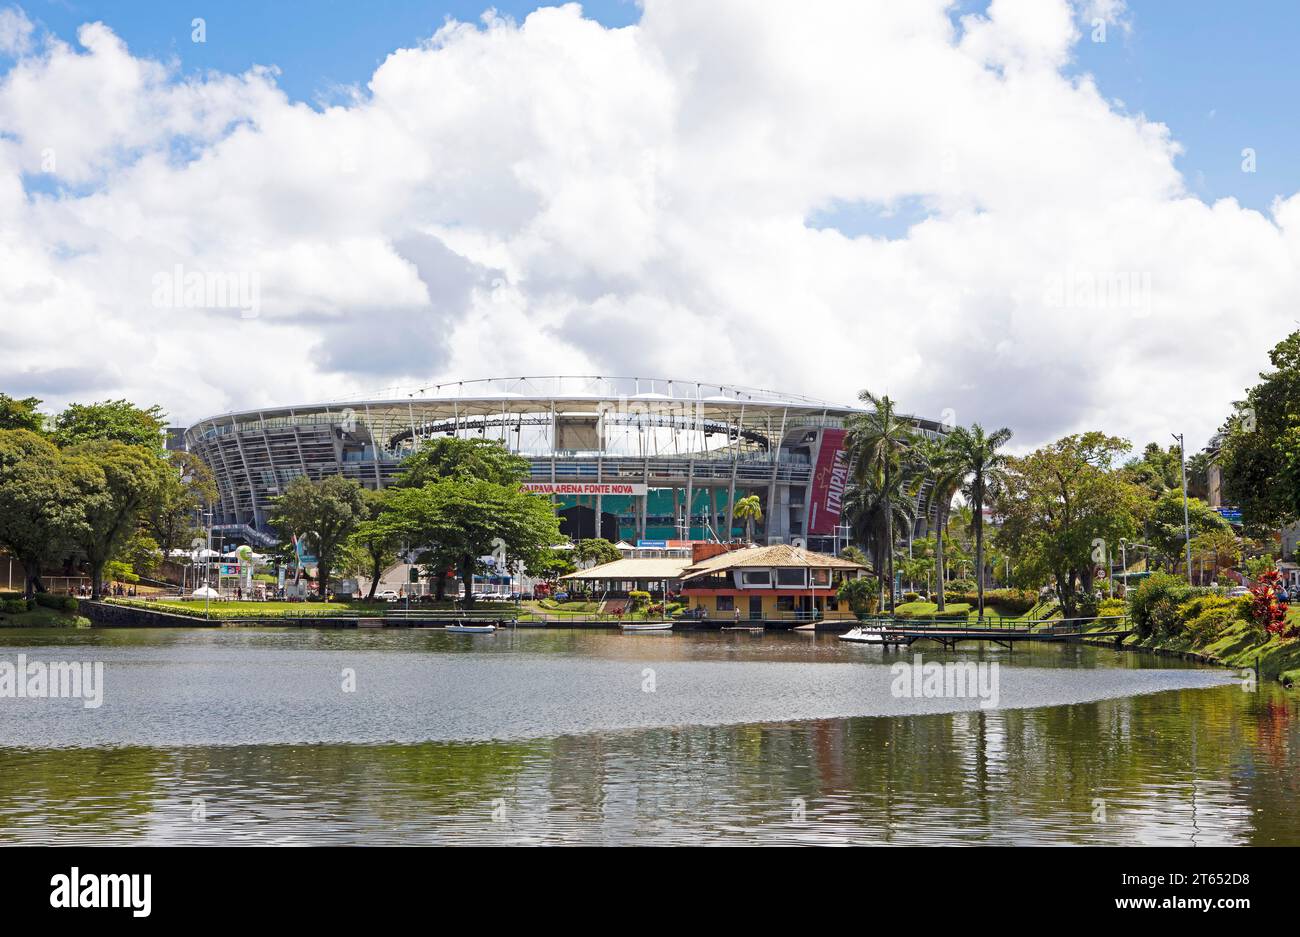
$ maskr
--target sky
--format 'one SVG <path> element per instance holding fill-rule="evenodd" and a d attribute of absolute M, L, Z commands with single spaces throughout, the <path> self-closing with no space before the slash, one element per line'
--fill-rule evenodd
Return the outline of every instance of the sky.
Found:
<path fill-rule="evenodd" d="M 151 1 L 0 3 L 0 392 L 63 403 L 117 397 L 162 405 L 176 424 L 239 408 L 302 402 L 461 378 L 566 373 L 667 377 L 760 386 L 847 402 L 866 387 L 921 415 L 1012 427 L 1020 451 L 1069 433 L 1101 428 L 1141 444 L 1180 432 L 1201 445 L 1267 363 L 1267 350 L 1296 326 L 1300 235 L 1300 124 L 1289 118 L 1300 80 L 1291 60 L 1300 34 L 1300 7 L 1276 1 L 1242 5 L 1084 0 L 833 2 L 614 0 L 552 8 L 524 2 L 222 3 L 206 14 Z"/>

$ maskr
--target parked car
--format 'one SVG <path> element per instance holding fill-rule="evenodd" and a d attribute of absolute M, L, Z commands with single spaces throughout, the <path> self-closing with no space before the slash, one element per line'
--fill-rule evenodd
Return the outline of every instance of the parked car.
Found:
<path fill-rule="evenodd" d="M 1229 590 L 1226 597 L 1235 598 L 1249 596 L 1252 592 L 1246 587 L 1240 585 Z"/>
<path fill-rule="evenodd" d="M 389 602 L 398 602 L 400 597 L 396 591 L 391 589 L 389 590 L 384 590 L 377 593 L 376 598 L 379 600 Z"/>

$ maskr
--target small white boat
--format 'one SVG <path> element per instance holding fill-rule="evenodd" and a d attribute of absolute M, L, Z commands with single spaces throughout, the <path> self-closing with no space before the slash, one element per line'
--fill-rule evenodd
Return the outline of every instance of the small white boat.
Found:
<path fill-rule="evenodd" d="M 889 632 L 881 626 L 859 626 L 839 636 L 839 640 L 857 643 L 885 643 L 885 635 Z"/>
<path fill-rule="evenodd" d="M 723 626 L 720 630 L 725 631 L 759 633 L 763 633 L 765 630 L 764 626 Z"/>
<path fill-rule="evenodd" d="M 445 627 L 445 631 L 449 633 L 460 633 L 475 634 L 494 633 L 497 626 L 491 623 L 475 624 L 464 622 L 457 622 L 459 623 L 450 624 Z"/>
<path fill-rule="evenodd" d="M 673 627 L 673 622 L 669 621 L 667 622 L 627 622 L 622 624 L 622 630 L 626 632 L 656 632 L 671 631 Z"/>

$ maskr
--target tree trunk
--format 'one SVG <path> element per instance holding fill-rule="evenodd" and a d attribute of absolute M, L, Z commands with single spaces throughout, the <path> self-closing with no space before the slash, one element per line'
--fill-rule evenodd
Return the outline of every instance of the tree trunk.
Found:
<path fill-rule="evenodd" d="M 101 585 L 103 566 L 104 564 L 102 560 L 95 560 L 91 559 L 89 563 L 92 580 L 92 599 L 97 600 L 102 597 Z"/>
<path fill-rule="evenodd" d="M 372 581 L 367 598 L 368 601 L 374 601 L 380 577 L 382 574 L 381 558 L 372 555 Z"/>
<path fill-rule="evenodd" d="M 982 482 L 977 481 L 978 486 L 975 490 L 978 496 L 973 499 L 976 546 L 976 571 L 977 585 L 978 619 L 982 620 L 984 616 L 984 568 L 982 512 L 983 504 Z"/>
<path fill-rule="evenodd" d="M 435 600 L 439 602 L 444 601 L 448 576 L 446 569 L 442 569 L 435 575 Z"/>
<path fill-rule="evenodd" d="M 462 560 L 460 572 L 465 594 L 465 608 L 474 608 L 474 602 L 472 589 L 473 579 L 473 558 L 467 555 L 462 558 Z"/>
<path fill-rule="evenodd" d="M 938 528 L 936 544 L 936 577 L 937 611 L 942 614 L 945 610 L 944 575 L 945 577 L 943 546 L 944 514 L 941 508 L 936 508 L 936 521 Z"/>
<path fill-rule="evenodd" d="M 895 611 L 894 590 L 894 538 L 891 490 L 892 479 L 887 469 L 884 474 L 885 511 L 886 531 L 885 543 L 886 555 L 885 559 L 889 577 L 888 590 L 889 609 L 891 614 Z"/>
<path fill-rule="evenodd" d="M 330 576 L 328 571 L 330 570 L 332 563 L 332 557 L 326 555 L 322 550 L 319 557 L 318 576 L 318 594 L 322 599 L 326 598 Z"/>

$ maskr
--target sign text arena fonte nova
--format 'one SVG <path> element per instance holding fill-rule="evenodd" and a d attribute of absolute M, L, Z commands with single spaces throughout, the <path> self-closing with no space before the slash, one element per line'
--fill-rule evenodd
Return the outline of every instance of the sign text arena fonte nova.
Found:
<path fill-rule="evenodd" d="M 530 482 L 520 485 L 524 491 L 545 495 L 609 495 L 642 496 L 647 493 L 647 485 L 635 483 L 596 483 L 574 482 Z"/>

